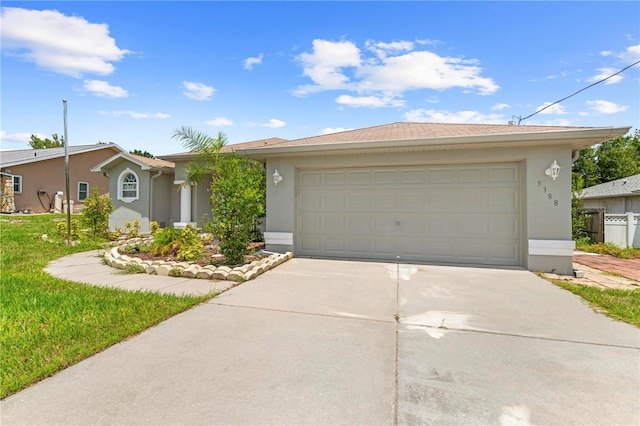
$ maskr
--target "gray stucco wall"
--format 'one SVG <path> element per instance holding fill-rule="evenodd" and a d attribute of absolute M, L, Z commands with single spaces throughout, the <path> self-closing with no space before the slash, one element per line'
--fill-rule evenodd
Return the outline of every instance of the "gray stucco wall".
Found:
<path fill-rule="evenodd" d="M 522 193 L 521 206 L 522 215 L 521 246 L 522 266 L 535 271 L 555 271 L 562 274 L 572 274 L 571 255 L 533 255 L 529 253 L 530 240 L 559 241 L 566 246 L 571 240 L 571 147 L 560 142 L 558 146 L 510 148 L 437 150 L 408 152 L 388 152 L 376 154 L 304 156 L 267 159 L 267 207 L 266 232 L 295 233 L 296 171 L 305 168 L 322 168 L 372 166 L 447 164 L 456 163 L 521 162 Z M 555 159 L 562 168 L 556 181 L 545 175 L 545 171 Z M 295 250 L 294 244 L 270 244 L 266 249 L 276 251 Z M 276 168 L 284 179 L 276 186 L 271 178 Z"/>
<path fill-rule="evenodd" d="M 127 161 L 115 165 L 109 172 L 109 191 L 115 211 L 110 215 L 109 222 L 109 229 L 114 230 L 117 226 L 125 230 L 125 222 L 136 220 L 140 220 L 140 227 L 142 232 L 149 232 L 150 224 L 149 212 L 150 208 L 149 200 L 150 194 L 150 179 L 149 172 L 141 170 L 140 166 Z M 130 202 L 126 202 L 118 199 L 118 177 L 127 169 L 132 171 L 138 176 L 139 198 Z"/>

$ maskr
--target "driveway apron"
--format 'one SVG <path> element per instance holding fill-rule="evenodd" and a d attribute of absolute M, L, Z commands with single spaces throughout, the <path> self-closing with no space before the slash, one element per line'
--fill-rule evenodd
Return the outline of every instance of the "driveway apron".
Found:
<path fill-rule="evenodd" d="M 2 401 L 1 424 L 278 424 L 282 425 L 507 424 L 640 424 L 640 335 L 637 328 L 597 314 L 580 299 L 525 270 L 337 261 L 294 258 L 281 266 L 84 361 Z"/>

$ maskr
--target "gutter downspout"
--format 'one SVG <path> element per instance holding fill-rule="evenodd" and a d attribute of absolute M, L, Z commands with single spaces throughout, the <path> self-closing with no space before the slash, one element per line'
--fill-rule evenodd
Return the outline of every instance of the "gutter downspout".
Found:
<path fill-rule="evenodd" d="M 162 170 L 160 169 L 157 174 L 151 177 L 150 181 L 150 185 L 149 206 L 149 217 L 150 223 L 153 219 L 153 210 L 154 180 L 155 179 L 161 175 L 162 175 Z"/>
<path fill-rule="evenodd" d="M 572 165 L 577 161 L 580 155 L 580 150 L 575 150 L 577 151 L 573 151 L 572 154 L 571 161 Z"/>

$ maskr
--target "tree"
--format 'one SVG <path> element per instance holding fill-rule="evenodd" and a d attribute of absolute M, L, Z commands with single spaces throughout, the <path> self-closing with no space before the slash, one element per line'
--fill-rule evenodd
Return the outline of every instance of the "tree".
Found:
<path fill-rule="evenodd" d="M 142 151 L 138 149 L 133 149 L 135 150 L 130 150 L 129 153 L 153 159 L 157 158 L 152 154 L 145 150 L 146 151 Z"/>
<path fill-rule="evenodd" d="M 186 148 L 199 154 L 197 160 L 190 163 L 186 170 L 187 182 L 194 183 L 200 181 L 205 177 L 210 176 L 212 180 L 210 202 L 213 219 L 208 227 L 218 241 L 221 253 L 228 264 L 239 264 L 244 262 L 244 257 L 247 253 L 254 227 L 259 217 L 264 216 L 266 197 L 266 173 L 261 163 L 237 155 L 230 151 L 222 154 L 222 149 L 227 143 L 227 137 L 221 132 L 215 138 L 186 127 L 174 131 L 172 137 L 181 140 Z"/>
<path fill-rule="evenodd" d="M 589 147 L 581 150 L 579 159 L 574 163 L 573 170 L 581 175 L 585 188 L 598 184 L 626 177 L 640 173 L 640 130 L 635 130 L 633 134 L 620 137 L 604 142 L 595 147 Z"/>
<path fill-rule="evenodd" d="M 51 139 L 48 138 L 42 139 L 32 134 L 29 143 L 30 147 L 34 149 L 51 148 L 61 147 L 64 146 L 64 137 L 60 138 L 57 134 L 53 134 Z"/>

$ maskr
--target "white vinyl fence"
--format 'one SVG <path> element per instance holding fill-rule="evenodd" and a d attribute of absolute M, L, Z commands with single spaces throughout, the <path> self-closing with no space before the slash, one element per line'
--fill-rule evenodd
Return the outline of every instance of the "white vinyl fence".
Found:
<path fill-rule="evenodd" d="M 639 224 L 640 220 L 640 214 L 630 212 L 625 214 L 605 214 L 604 223 L 604 236 L 605 242 L 609 242 L 621 247 L 633 247 L 640 248 L 640 228 Z"/>

